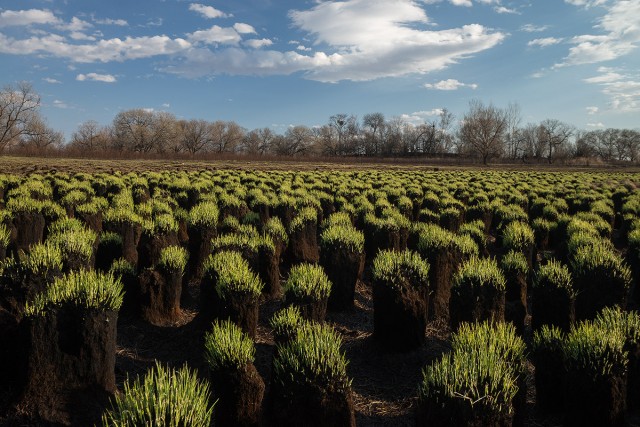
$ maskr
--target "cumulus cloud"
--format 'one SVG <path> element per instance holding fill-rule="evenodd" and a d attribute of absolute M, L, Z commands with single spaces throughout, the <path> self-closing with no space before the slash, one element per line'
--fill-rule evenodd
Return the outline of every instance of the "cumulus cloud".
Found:
<path fill-rule="evenodd" d="M 46 77 L 42 79 L 44 81 L 51 84 L 59 84 L 62 82 L 54 78 Z"/>
<path fill-rule="evenodd" d="M 434 84 L 424 84 L 424 88 L 430 89 L 446 91 L 451 91 L 466 87 L 473 89 L 475 89 L 479 86 L 476 84 L 466 84 L 459 81 L 455 79 L 449 79 L 443 80 L 438 82 Z"/>
<path fill-rule="evenodd" d="M 265 38 L 261 39 L 252 39 L 244 41 L 243 44 L 250 47 L 254 49 L 258 49 L 264 47 L 269 46 L 273 44 L 272 40 Z"/>
<path fill-rule="evenodd" d="M 625 111 L 640 111 L 640 76 L 622 74 L 616 70 L 606 67 L 599 67 L 600 75 L 585 79 L 587 83 L 599 85 L 603 94 L 609 98 L 609 107 L 614 110 Z"/>
<path fill-rule="evenodd" d="M 586 126 L 592 128 L 604 128 L 605 126 L 602 122 L 598 122 L 596 123 L 587 123 Z"/>
<path fill-rule="evenodd" d="M 108 83 L 113 83 L 117 81 L 116 77 L 112 75 L 108 74 L 87 73 L 89 74 L 79 74 L 75 77 L 77 81 L 94 81 Z"/>
<path fill-rule="evenodd" d="M 545 47 L 561 43 L 563 39 L 559 38 L 551 37 L 547 37 L 545 38 L 540 38 L 529 41 L 527 45 L 530 46 L 534 46 Z"/>
<path fill-rule="evenodd" d="M 7 10 L 0 12 L 0 27 L 17 26 L 23 26 L 35 24 L 57 24 L 61 22 L 51 11 L 47 10 L 33 9 L 21 10 L 17 11 Z"/>
<path fill-rule="evenodd" d="M 300 72 L 307 78 L 324 82 L 335 82 L 343 80 L 362 81 L 386 77 L 401 76 L 414 73 L 421 74 L 442 69 L 495 46 L 505 38 L 505 34 L 475 23 L 436 31 L 423 6 L 433 1 L 417 0 L 345 0 L 314 2 L 308 9 L 291 11 L 288 16 L 293 27 L 303 35 L 304 45 L 296 42 L 288 52 L 268 48 L 274 44 L 271 39 L 249 36 L 257 33 L 252 25 L 240 22 L 230 27 L 214 26 L 185 34 L 181 37 L 163 35 L 127 36 L 104 39 L 100 32 L 84 33 L 92 24 L 126 25 L 124 20 L 93 19 L 91 24 L 76 18 L 65 24 L 49 11 L 1 12 L 0 23 L 21 21 L 23 26 L 32 23 L 50 23 L 53 29 L 70 32 L 68 34 L 43 31 L 22 38 L 0 32 L 0 53 L 19 55 L 37 55 L 61 58 L 77 63 L 124 61 L 143 58 L 162 57 L 166 59 L 160 69 L 192 78 L 219 74 L 266 75 Z M 217 9 L 197 3 L 191 3 L 188 8 L 207 17 L 223 17 Z M 501 3 L 496 0 L 476 0 L 480 3 L 495 6 Z"/>
<path fill-rule="evenodd" d="M 192 42 L 208 44 L 238 44 L 242 39 L 239 33 L 234 28 L 226 27 L 222 27 L 215 25 L 206 30 L 200 30 L 187 35 L 187 38 Z"/>
<path fill-rule="evenodd" d="M 570 40 L 574 46 L 570 48 L 569 53 L 556 67 L 603 62 L 615 59 L 628 54 L 637 49 L 640 38 L 640 2 L 627 0 L 608 3 L 604 0 L 565 0 L 569 3 L 579 6 L 585 7 L 602 6 L 606 12 L 604 16 L 600 18 L 594 28 L 599 34 L 588 34 L 576 36 Z"/>
<path fill-rule="evenodd" d="M 332 57 L 331 67 L 319 67 L 309 72 L 309 78 L 323 81 L 364 80 L 439 70 L 463 58 L 490 48 L 501 42 L 505 37 L 503 33 L 489 31 L 481 25 L 475 24 L 438 31 L 424 29 L 430 22 L 425 10 L 415 1 L 407 0 L 348 0 L 340 2 L 323 2 L 308 10 L 291 12 L 290 16 L 295 26 L 311 35 L 316 46 L 324 44 L 335 51 L 327 57 Z"/>
<path fill-rule="evenodd" d="M 204 17 L 210 19 L 221 18 L 225 18 L 231 16 L 211 6 L 208 6 L 196 3 L 192 3 L 189 7 L 189 11 L 194 11 L 198 13 Z"/>
<path fill-rule="evenodd" d="M 71 21 L 68 23 L 62 23 L 57 25 L 58 28 L 65 31 L 75 32 L 79 32 L 83 31 L 92 27 L 92 24 L 76 17 L 72 17 Z"/>
<path fill-rule="evenodd" d="M 169 55 L 184 51 L 192 45 L 189 41 L 180 38 L 174 40 L 167 36 L 135 37 L 104 39 L 94 43 L 80 44 L 69 43 L 64 37 L 56 34 L 50 34 L 42 36 L 35 36 L 25 39 L 15 39 L 0 33 L 0 53 L 23 55 L 33 54 L 46 55 L 69 59 L 75 62 L 103 62 L 122 61 L 134 59 L 147 58 L 160 55 Z"/>
<path fill-rule="evenodd" d="M 404 122 L 409 123 L 414 125 L 418 125 L 424 123 L 429 119 L 440 116 L 444 110 L 439 108 L 434 109 L 430 110 L 419 111 L 408 114 L 402 114 L 400 117 Z"/>
<path fill-rule="evenodd" d="M 256 30 L 250 25 L 245 23 L 237 23 L 232 27 L 240 34 L 255 34 Z"/>

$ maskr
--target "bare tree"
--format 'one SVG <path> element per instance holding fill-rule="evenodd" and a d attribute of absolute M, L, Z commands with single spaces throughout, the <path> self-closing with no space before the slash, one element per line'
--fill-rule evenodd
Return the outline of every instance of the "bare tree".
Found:
<path fill-rule="evenodd" d="M 627 160 L 633 162 L 637 162 L 640 150 L 640 132 L 635 130 L 623 129 L 620 133 L 618 145 L 619 156 L 619 160 Z"/>
<path fill-rule="evenodd" d="M 396 155 L 403 151 L 403 133 L 405 122 L 399 117 L 392 117 L 385 125 L 384 129 L 385 131 L 383 140 L 381 146 L 381 154 L 385 156 L 391 156 Z"/>
<path fill-rule="evenodd" d="M 226 152 L 234 152 L 239 147 L 243 140 L 245 132 L 245 130 L 235 122 L 216 121 L 211 126 L 212 143 L 214 151 L 219 153 Z"/>
<path fill-rule="evenodd" d="M 313 128 L 312 131 L 314 133 L 315 143 L 314 150 L 324 156 L 338 156 L 338 150 L 336 133 L 333 128 L 329 125 L 324 125 L 322 126 Z"/>
<path fill-rule="evenodd" d="M 38 116 L 35 116 L 31 118 L 26 127 L 26 131 L 22 136 L 19 143 L 21 147 L 42 151 L 46 149 L 56 148 L 56 149 L 61 147 L 64 141 L 64 135 L 48 126 L 44 120 Z"/>
<path fill-rule="evenodd" d="M 20 138 L 24 136 L 37 136 L 32 134 L 38 128 L 31 123 L 39 117 L 40 97 L 29 83 L 21 82 L 14 86 L 10 85 L 3 88 L 0 92 L 0 153 L 9 146 L 18 143 Z"/>
<path fill-rule="evenodd" d="M 519 135 L 520 128 L 520 124 L 522 120 L 521 115 L 521 109 L 518 103 L 509 103 L 505 112 L 506 116 L 506 154 L 511 159 L 516 159 L 521 157 L 522 155 L 521 139 Z"/>
<path fill-rule="evenodd" d="M 382 141 L 384 137 L 386 123 L 384 115 L 378 112 L 376 113 L 370 113 L 365 115 L 362 122 L 364 130 L 365 153 L 368 155 L 376 155 L 380 154 Z"/>
<path fill-rule="evenodd" d="M 460 139 L 462 144 L 473 153 L 479 156 L 482 160 L 483 164 L 487 164 L 489 159 L 500 156 L 504 150 L 505 136 L 507 128 L 507 116 L 505 111 L 496 107 L 491 104 L 486 107 L 480 100 L 472 100 L 469 104 L 469 110 L 465 115 L 459 130 Z"/>
<path fill-rule="evenodd" d="M 306 153 L 312 145 L 314 138 L 314 133 L 309 127 L 301 125 L 289 127 L 285 133 L 284 138 L 278 138 L 276 142 L 276 154 L 290 156 L 300 155 Z"/>
<path fill-rule="evenodd" d="M 545 146 L 547 159 L 549 164 L 553 163 L 555 153 L 564 149 L 563 145 L 568 144 L 569 141 L 574 132 L 573 127 L 556 119 L 546 119 L 539 124 L 539 138 L 541 143 Z"/>
<path fill-rule="evenodd" d="M 455 115 L 446 108 L 442 108 L 436 128 L 436 142 L 438 149 L 441 153 L 446 153 L 452 150 L 454 143 L 454 137 L 451 128 L 455 119 Z"/>
<path fill-rule="evenodd" d="M 211 124 L 205 120 L 193 120 L 180 120 L 178 123 L 180 144 L 186 152 L 192 155 L 202 151 L 206 151 L 212 145 L 211 128 Z"/>
<path fill-rule="evenodd" d="M 93 152 L 107 149 L 109 145 L 109 131 L 106 127 L 102 126 L 95 120 L 88 120 L 78 126 L 78 128 L 72 135 L 70 143 L 70 148 L 76 148 L 84 152 Z"/>

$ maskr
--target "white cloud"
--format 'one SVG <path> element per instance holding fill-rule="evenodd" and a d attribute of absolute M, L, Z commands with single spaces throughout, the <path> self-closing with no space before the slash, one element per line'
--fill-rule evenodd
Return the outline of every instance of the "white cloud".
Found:
<path fill-rule="evenodd" d="M 532 24 L 526 24 L 521 27 L 520 30 L 526 32 L 532 33 L 537 32 L 541 32 L 545 31 L 550 27 L 546 25 L 537 26 Z"/>
<path fill-rule="evenodd" d="M 561 43 L 563 39 L 559 38 L 551 37 L 547 37 L 545 38 L 540 38 L 529 41 L 527 45 L 530 46 L 534 46 L 545 47 Z"/>
<path fill-rule="evenodd" d="M 592 128 L 604 128 L 605 126 L 602 122 L 598 122 L 596 123 L 587 123 L 586 126 Z"/>
<path fill-rule="evenodd" d="M 424 123 L 429 119 L 440 116 L 444 110 L 438 108 L 426 111 L 419 111 L 408 114 L 402 114 L 400 117 L 404 122 L 409 123 L 414 125 L 418 125 Z"/>
<path fill-rule="evenodd" d="M 15 26 L 23 26 L 35 24 L 57 24 L 61 22 L 50 10 L 30 9 L 28 10 L 21 10 L 17 11 L 7 10 L 0 12 L 0 27 Z"/>
<path fill-rule="evenodd" d="M 272 45 L 274 43 L 269 39 L 264 38 L 262 39 L 252 39 L 244 41 L 243 44 L 250 47 L 254 49 L 258 49 L 264 47 Z"/>
<path fill-rule="evenodd" d="M 565 2 L 571 4 L 575 6 L 583 6 L 587 8 L 591 8 L 590 7 L 603 5 L 609 0 L 565 0 Z"/>
<path fill-rule="evenodd" d="M 200 14 L 204 17 L 210 19 L 221 18 L 225 18 L 231 16 L 211 6 L 208 6 L 196 3 L 192 3 L 189 7 L 189 11 L 194 11 Z"/>
<path fill-rule="evenodd" d="M 127 26 L 128 26 L 128 22 L 126 20 L 122 19 L 113 19 L 107 18 L 105 19 L 96 19 L 93 21 L 97 24 L 104 25 Z"/>
<path fill-rule="evenodd" d="M 634 111 L 640 111 L 640 76 L 632 76 L 619 73 L 612 69 L 607 67 L 599 67 L 600 75 L 590 78 L 585 79 L 584 81 L 591 84 L 595 84 L 601 86 L 601 92 L 609 98 L 609 106 L 611 109 L 625 112 Z"/>
<path fill-rule="evenodd" d="M 586 110 L 588 115 L 594 115 L 598 113 L 599 112 L 599 108 L 595 106 L 589 106 L 585 108 L 587 109 Z"/>
<path fill-rule="evenodd" d="M 54 100 L 53 102 L 53 106 L 57 108 L 64 109 L 70 108 L 69 107 L 64 101 L 58 100 Z"/>
<path fill-rule="evenodd" d="M 450 0 L 451 3 L 456 6 L 460 6 L 471 7 L 472 5 L 472 1 L 470 0 Z"/>
<path fill-rule="evenodd" d="M 519 15 L 522 13 L 517 10 L 512 8 L 508 8 L 503 6 L 496 6 L 494 9 L 497 13 L 502 14 L 515 14 Z"/>
<path fill-rule="evenodd" d="M 51 84 L 59 84 L 62 82 L 54 78 L 46 77 L 42 79 L 44 81 Z"/>
<path fill-rule="evenodd" d="M 91 24 L 76 17 L 73 17 L 69 23 L 61 24 L 57 25 L 58 28 L 65 31 L 76 32 L 80 32 L 92 27 L 92 24 Z"/>
<path fill-rule="evenodd" d="M 163 108 L 168 108 L 166 109 L 170 108 L 170 103 L 166 102 L 168 103 L 164 103 L 160 106 Z"/>
<path fill-rule="evenodd" d="M 230 27 L 225 27 L 225 28 L 215 25 L 207 30 L 200 30 L 190 34 L 187 36 L 190 41 L 198 43 L 198 42 L 208 44 L 237 44 L 241 41 L 241 37 L 235 29 Z"/>
<path fill-rule="evenodd" d="M 245 36 L 257 33 L 254 27 L 245 23 L 236 23 L 231 27 L 216 26 L 186 34 L 182 37 L 159 35 L 118 37 L 105 40 L 100 32 L 88 33 L 82 30 L 91 25 L 79 19 L 64 23 L 48 11 L 20 15 L 23 24 L 45 22 L 53 25 L 52 29 L 70 31 L 65 35 L 44 31 L 21 38 L 0 33 L 0 53 L 18 55 L 35 55 L 62 58 L 74 63 L 119 62 L 141 58 L 166 57 L 162 70 L 190 77 L 199 77 L 224 73 L 248 75 L 280 75 L 301 72 L 306 78 L 326 82 L 335 82 L 343 80 L 360 81 L 411 74 L 421 74 L 443 69 L 473 55 L 496 46 L 505 38 L 505 34 L 474 24 L 434 31 L 424 8 L 425 0 L 344 0 L 314 2 L 309 9 L 290 11 L 289 16 L 293 27 L 302 33 L 301 39 L 306 44 L 294 43 L 290 51 L 266 50 L 274 44 L 270 39 Z M 125 20 L 97 19 L 92 17 L 92 24 L 127 25 Z M 199 13 L 217 14 L 199 3 L 192 3 L 189 8 Z M 488 5 L 499 5 L 498 0 L 477 0 Z M 6 11 L 0 14 L 0 22 L 8 16 Z"/>
<path fill-rule="evenodd" d="M 250 25 L 245 23 L 237 23 L 232 27 L 240 34 L 255 34 L 256 30 Z"/>
<path fill-rule="evenodd" d="M 137 37 L 116 38 L 100 40 L 94 43 L 80 44 L 71 44 L 64 37 L 54 34 L 50 34 L 40 37 L 31 37 L 27 39 L 15 39 L 0 33 L 0 53 L 15 54 L 19 55 L 38 54 L 70 59 L 75 62 L 101 62 L 122 61 L 134 59 L 145 58 L 161 55 L 169 55 L 184 51 L 191 47 L 191 43 L 181 38 L 173 39 L 167 36 Z"/>
<path fill-rule="evenodd" d="M 116 77 L 112 75 L 108 74 L 87 73 L 89 74 L 79 74 L 75 77 L 77 81 L 95 81 L 107 83 L 113 83 L 117 81 Z"/>
<path fill-rule="evenodd" d="M 467 87 L 475 90 L 479 86 L 476 84 L 467 84 L 460 82 L 455 79 L 446 79 L 448 80 L 443 80 L 434 84 L 424 84 L 424 87 L 428 89 L 432 89 L 446 91 L 451 91 L 456 90 L 460 88 Z"/>
<path fill-rule="evenodd" d="M 570 41 L 576 46 L 572 47 L 562 63 L 556 65 L 556 67 L 571 65 L 594 63 L 612 60 L 628 54 L 637 49 L 640 39 L 640 2 L 636 0 L 617 1 L 609 3 L 604 0 L 565 0 L 577 6 L 589 7 L 596 6 L 604 6 L 606 13 L 593 28 L 601 34 L 589 34 L 576 36 Z"/>
<path fill-rule="evenodd" d="M 331 58 L 330 67 L 323 66 L 310 70 L 308 77 L 319 81 L 363 80 L 440 70 L 462 58 L 493 47 L 504 39 L 504 34 L 497 32 L 491 33 L 483 26 L 476 24 L 438 31 L 423 29 L 430 23 L 424 9 L 413 0 L 349 0 L 341 2 L 331 1 L 323 2 L 308 10 L 291 12 L 290 16 L 295 26 L 311 35 L 315 45 L 325 44 L 336 51 L 325 56 Z"/>
<path fill-rule="evenodd" d="M 81 41 L 81 40 L 88 41 L 95 41 L 96 37 L 89 35 L 79 31 L 74 31 L 69 34 L 70 39 Z"/>

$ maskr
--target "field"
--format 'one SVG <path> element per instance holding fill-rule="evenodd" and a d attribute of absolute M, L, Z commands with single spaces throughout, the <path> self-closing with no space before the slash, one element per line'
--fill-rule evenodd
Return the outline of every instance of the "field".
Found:
<path fill-rule="evenodd" d="M 488 425 L 638 425 L 640 402 L 640 322 L 637 283 L 640 272 L 640 174 L 630 170 L 586 170 L 430 167 L 421 165 L 248 162 L 193 162 L 2 158 L 0 164 L 0 364 L 0 425 L 140 425 L 144 417 L 169 418 L 178 425 L 337 425 L 341 426 Z"/>

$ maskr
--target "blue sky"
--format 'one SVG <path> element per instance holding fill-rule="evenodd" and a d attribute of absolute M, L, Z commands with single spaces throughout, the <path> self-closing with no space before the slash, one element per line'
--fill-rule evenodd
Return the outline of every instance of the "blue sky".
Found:
<path fill-rule="evenodd" d="M 510 101 L 520 104 L 524 124 L 554 117 L 585 129 L 608 127 L 640 128 L 640 0 L 554 0 L 522 1 L 496 0 L 358 0 L 330 1 L 250 0 L 223 1 L 143 0 L 1 0 L 0 9 L 0 85 L 29 80 L 42 97 L 42 111 L 51 126 L 70 136 L 80 123 L 92 119 L 107 125 L 120 109 L 145 108 L 170 112 L 181 118 L 200 118 L 208 120 L 234 120 L 248 129 L 268 126 L 279 132 L 294 124 L 322 125 L 335 113 L 353 114 L 361 118 L 365 113 L 382 112 L 388 118 L 399 117 L 416 124 L 433 118 L 443 106 L 461 118 L 473 97 L 505 108 Z"/>

